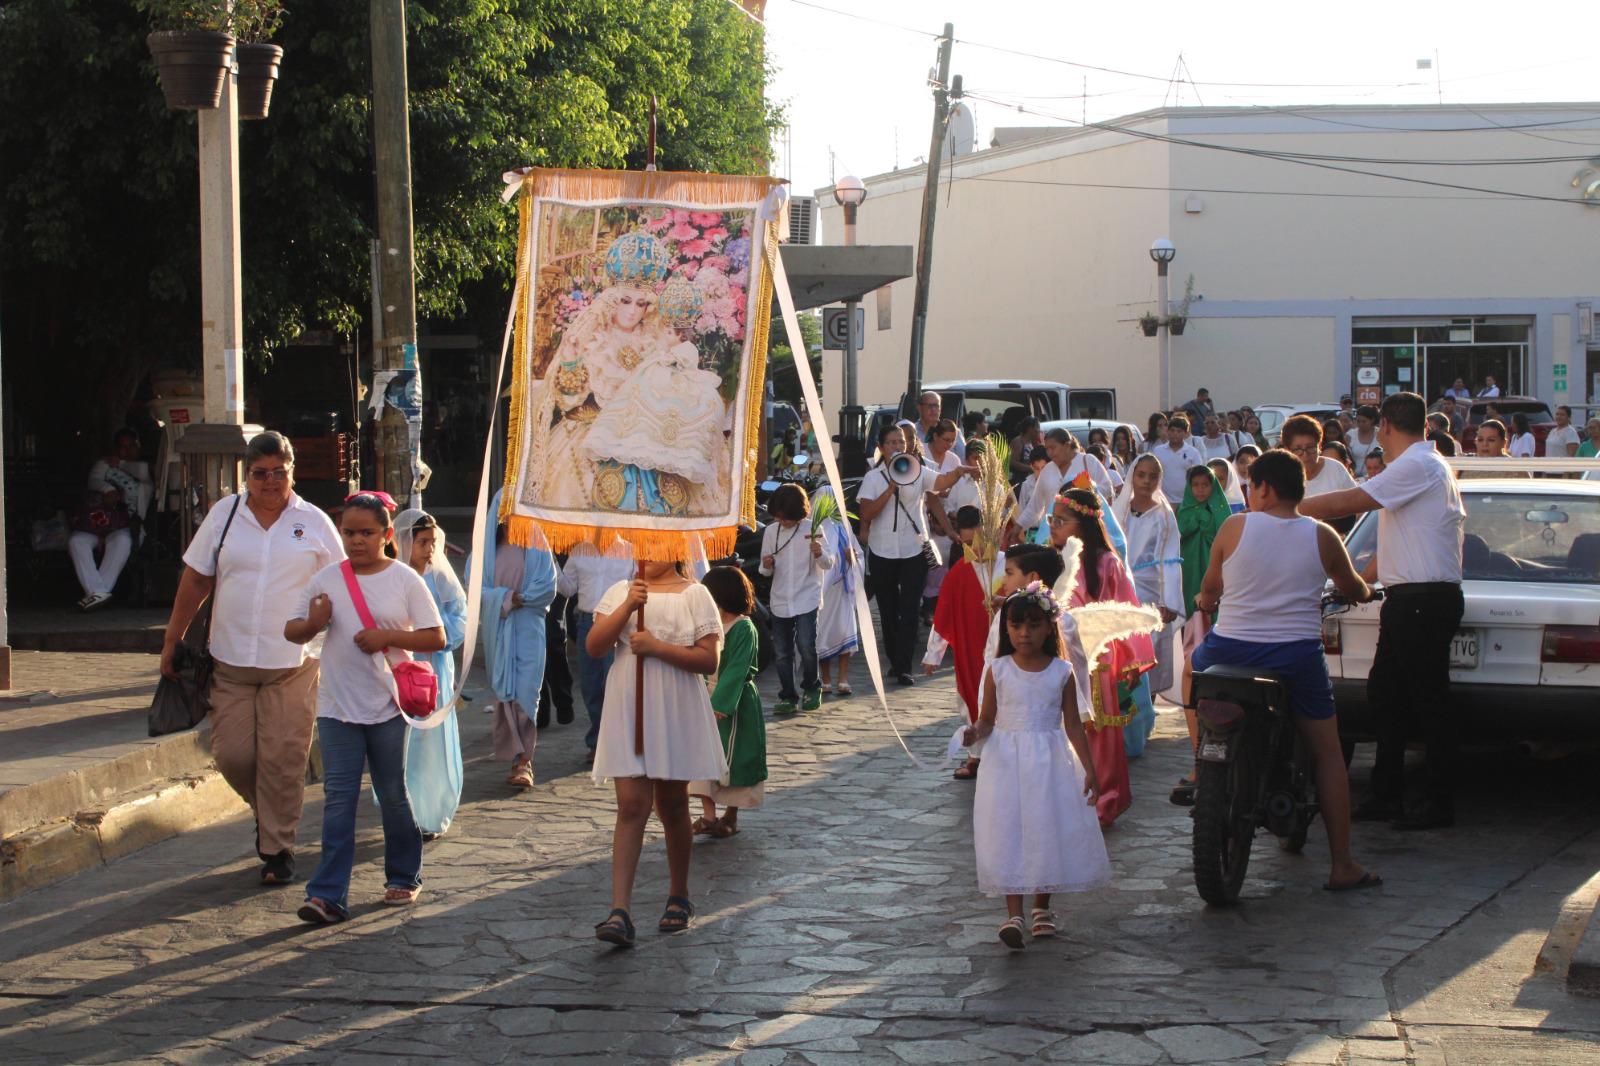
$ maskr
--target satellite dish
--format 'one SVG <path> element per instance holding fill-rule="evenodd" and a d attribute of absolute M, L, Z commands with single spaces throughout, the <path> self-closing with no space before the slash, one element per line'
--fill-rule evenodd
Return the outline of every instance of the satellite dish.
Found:
<path fill-rule="evenodd" d="M 943 150 L 949 157 L 956 158 L 969 154 L 975 150 L 977 140 L 974 114 L 966 104 L 958 101 L 951 106 Z"/>

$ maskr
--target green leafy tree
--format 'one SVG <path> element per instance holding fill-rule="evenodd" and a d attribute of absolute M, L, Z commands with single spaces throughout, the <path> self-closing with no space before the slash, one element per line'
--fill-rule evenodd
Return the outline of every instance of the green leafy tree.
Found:
<path fill-rule="evenodd" d="M 775 315 L 769 339 L 768 375 L 773 387 L 774 398 L 795 405 L 797 409 L 803 409 L 803 399 L 794 358 L 794 353 L 781 318 Z M 799 312 L 798 320 L 803 339 L 802 346 L 807 353 L 812 371 L 820 392 L 822 376 L 821 331 L 820 315 L 814 311 Z"/>
<path fill-rule="evenodd" d="M 199 247 L 196 118 L 166 111 L 144 40 L 152 25 L 130 0 L 7 0 L 0 8 L 0 240 L 0 308 L 8 388 L 16 395 L 52 394 L 51 417 L 34 428 L 60 444 L 119 425 L 139 380 L 156 365 L 197 365 L 199 356 Z M 516 214 L 498 200 L 501 172 L 515 166 L 642 167 L 650 97 L 659 99 L 658 164 L 664 168 L 748 173 L 766 171 L 771 132 L 782 118 L 762 97 L 767 74 L 759 28 L 729 4 L 684 0 L 415 0 L 407 5 L 418 310 L 421 317 L 471 320 L 496 336 L 508 296 Z M 275 39 L 287 52 L 268 121 L 241 123 L 241 199 L 246 337 L 251 359 L 263 364 L 273 350 L 308 329 L 361 330 L 369 307 L 369 246 L 375 227 L 370 120 L 370 48 L 367 3 L 295 4 Z"/>

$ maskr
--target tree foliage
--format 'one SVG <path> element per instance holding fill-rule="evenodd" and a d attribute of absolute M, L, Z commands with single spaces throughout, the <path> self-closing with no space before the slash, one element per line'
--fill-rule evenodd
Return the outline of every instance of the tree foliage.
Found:
<path fill-rule="evenodd" d="M 760 29 L 728 3 L 693 0 L 413 0 L 407 6 L 418 311 L 423 318 L 503 315 L 515 237 L 515 214 L 498 199 L 501 172 L 515 166 L 642 167 L 650 97 L 659 98 L 658 164 L 664 169 L 765 173 L 771 130 L 780 118 L 764 101 L 765 68 Z M 131 0 L 7 0 L 0 8 L 0 308 L 9 384 L 43 386 L 69 366 L 81 387 L 61 414 L 82 424 L 108 426 L 149 367 L 198 363 L 200 339 L 196 118 L 166 111 L 144 39 L 152 26 Z M 268 120 L 241 124 L 241 210 L 247 347 L 256 360 L 308 329 L 358 330 L 369 305 L 369 248 L 375 225 L 370 122 L 370 48 L 368 3 L 294 4 L 276 39 L 287 52 Z"/>

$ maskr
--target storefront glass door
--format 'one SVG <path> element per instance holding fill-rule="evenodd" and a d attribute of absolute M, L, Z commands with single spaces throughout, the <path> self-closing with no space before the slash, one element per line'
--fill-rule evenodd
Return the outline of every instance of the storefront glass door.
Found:
<path fill-rule="evenodd" d="M 1502 319 L 1479 318 L 1422 321 L 1358 320 L 1353 324 L 1352 393 L 1359 403 L 1377 403 L 1384 396 L 1403 391 L 1417 391 L 1433 403 L 1459 378 L 1475 394 L 1482 391 L 1491 377 L 1503 395 L 1527 394 L 1532 330 L 1532 318 Z"/>

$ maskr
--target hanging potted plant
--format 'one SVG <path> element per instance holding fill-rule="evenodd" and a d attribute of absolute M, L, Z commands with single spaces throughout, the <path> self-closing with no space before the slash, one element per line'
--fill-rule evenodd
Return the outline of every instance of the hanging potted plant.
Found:
<path fill-rule="evenodd" d="M 231 32 L 231 8 L 227 0 L 136 0 L 137 7 L 150 15 L 155 29 L 146 39 L 157 68 L 161 86 L 168 108 L 174 110 L 202 110 L 218 108 L 225 78 L 233 62 L 235 39 Z"/>
<path fill-rule="evenodd" d="M 237 81 L 239 116 L 240 120 L 254 120 L 267 118 L 274 84 L 278 77 L 283 47 L 268 42 L 280 26 L 284 12 L 281 0 L 235 0 L 232 23 L 237 39 L 238 77 Z"/>
<path fill-rule="evenodd" d="M 1168 328 L 1171 334 L 1175 336 L 1182 335 L 1186 327 L 1188 313 L 1193 297 L 1194 278 L 1192 274 L 1187 277 L 1184 295 L 1180 304 L 1170 312 L 1167 321 Z"/>
<path fill-rule="evenodd" d="M 1145 337 L 1156 337 L 1162 319 L 1153 313 L 1147 312 L 1138 317 L 1138 324 Z"/>

